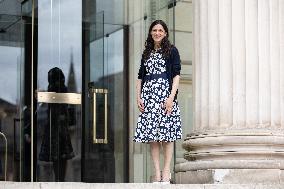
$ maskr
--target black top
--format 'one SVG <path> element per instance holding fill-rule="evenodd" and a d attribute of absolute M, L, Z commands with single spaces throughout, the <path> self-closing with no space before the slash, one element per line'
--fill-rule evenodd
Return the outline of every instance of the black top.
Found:
<path fill-rule="evenodd" d="M 181 66 L 181 62 L 180 57 L 178 50 L 175 46 L 172 46 L 171 50 L 170 55 L 165 61 L 166 61 L 166 68 L 167 78 L 169 82 L 170 86 L 169 91 L 171 92 L 172 87 L 173 79 L 176 75 L 180 75 Z M 139 71 L 138 74 L 138 79 L 141 79 L 142 81 L 141 86 L 141 90 L 142 92 L 142 88 L 145 81 L 145 76 L 147 73 L 144 63 L 145 60 L 142 57 L 141 60 Z M 174 99 L 178 98 L 177 97 L 178 91 L 177 91 Z"/>

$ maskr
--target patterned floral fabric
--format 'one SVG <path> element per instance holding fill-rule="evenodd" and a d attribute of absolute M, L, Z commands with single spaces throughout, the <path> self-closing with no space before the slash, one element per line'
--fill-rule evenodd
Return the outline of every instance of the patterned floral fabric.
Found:
<path fill-rule="evenodd" d="M 177 100 L 174 100 L 173 108 L 171 114 L 167 115 L 163 106 L 166 99 L 170 94 L 169 88 L 169 84 L 166 73 L 166 65 L 165 61 L 162 57 L 162 54 L 158 52 L 152 52 L 148 60 L 143 63 L 146 68 L 146 72 L 145 81 L 142 88 L 141 94 L 141 98 L 144 104 L 144 112 L 139 114 L 137 125 L 134 138 L 135 142 L 167 142 L 172 142 L 178 139 L 182 138 L 181 120 L 180 115 L 180 111 Z"/>

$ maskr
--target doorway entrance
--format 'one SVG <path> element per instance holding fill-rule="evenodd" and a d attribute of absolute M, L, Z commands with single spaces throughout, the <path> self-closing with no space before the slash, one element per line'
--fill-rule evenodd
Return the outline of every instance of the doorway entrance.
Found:
<path fill-rule="evenodd" d="M 35 29 L 37 38 L 34 52 L 37 52 L 37 59 L 34 63 L 37 68 L 37 107 L 35 112 L 36 124 L 36 148 L 33 152 L 37 154 L 35 160 L 36 164 L 34 168 L 37 181 L 73 181 L 96 182 L 127 182 L 127 160 L 128 156 L 127 151 L 127 101 L 126 63 L 125 59 L 124 42 L 127 37 L 127 28 L 122 26 L 114 31 L 105 32 L 104 12 L 95 12 L 95 1 L 74 1 L 64 0 L 58 1 L 46 0 L 37 2 L 37 15 Z M 49 91 L 50 85 L 50 71 L 56 68 L 62 69 L 62 77 L 56 73 L 56 79 L 65 78 L 60 87 L 65 84 L 66 91 Z M 66 119 L 62 119 L 60 109 L 65 105 Z M 46 137 L 48 145 L 44 146 Z M 48 154 L 48 158 L 41 157 Z M 46 154 L 45 147 L 49 149 Z M 77 98 L 79 102 L 74 102 Z M 39 94 L 43 95 L 41 99 Z"/>
<path fill-rule="evenodd" d="M 26 0 L 21 2 L 14 0 L 20 7 L 20 14 L 18 18 L 18 31 L 13 33 L 21 40 L 18 51 L 19 57 L 17 71 L 17 103 L 15 107 L 14 128 L 9 131 L 13 137 L 8 136 L 8 142 L 14 146 L 10 147 L 12 162 L 17 162 L 8 170 L 10 177 L 6 180 L 23 181 L 31 181 L 108 182 L 128 182 L 128 131 L 127 60 L 127 48 L 128 28 L 122 25 L 112 27 L 112 23 L 104 23 L 104 11 L 96 10 L 96 1 L 85 0 L 81 1 L 62 0 L 58 1 L 48 0 Z M 8 38 L 13 34 L 6 34 Z"/>

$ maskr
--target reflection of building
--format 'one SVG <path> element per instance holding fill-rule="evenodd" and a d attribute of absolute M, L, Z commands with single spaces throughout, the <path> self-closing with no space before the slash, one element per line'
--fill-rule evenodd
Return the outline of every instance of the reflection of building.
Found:
<path fill-rule="evenodd" d="M 71 52 L 71 58 L 70 63 L 69 74 L 67 78 L 66 77 L 68 92 L 77 92 L 76 78 L 75 75 L 74 67 L 73 52 Z"/>
<path fill-rule="evenodd" d="M 0 99 L 0 132 L 4 133 L 7 138 L 8 144 L 8 159 L 13 159 L 14 157 L 18 164 L 19 161 L 19 151 L 17 151 L 14 148 L 15 137 L 19 137 L 19 129 L 17 133 L 16 134 L 14 129 L 19 126 L 18 121 L 17 119 L 16 121 L 17 113 L 17 106 L 6 101 L 2 99 Z M 4 166 L 5 160 L 4 162 L 5 146 L 5 142 L 1 135 L 0 142 L 0 152 L 1 156 L 0 157 L 1 165 L 0 170 L 1 169 L 0 173 L 0 178 L 4 179 Z M 13 171 L 14 166 L 13 165 L 8 163 L 7 169 L 11 171 Z M 16 152 L 17 154 L 14 153 Z"/>

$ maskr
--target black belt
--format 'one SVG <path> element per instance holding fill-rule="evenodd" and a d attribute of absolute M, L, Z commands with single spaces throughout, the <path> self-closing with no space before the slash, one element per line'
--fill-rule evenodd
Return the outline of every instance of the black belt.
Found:
<path fill-rule="evenodd" d="M 145 75 L 145 80 L 150 80 L 162 78 L 167 79 L 167 75 L 164 71 L 163 73 L 157 74 L 153 74 Z"/>

